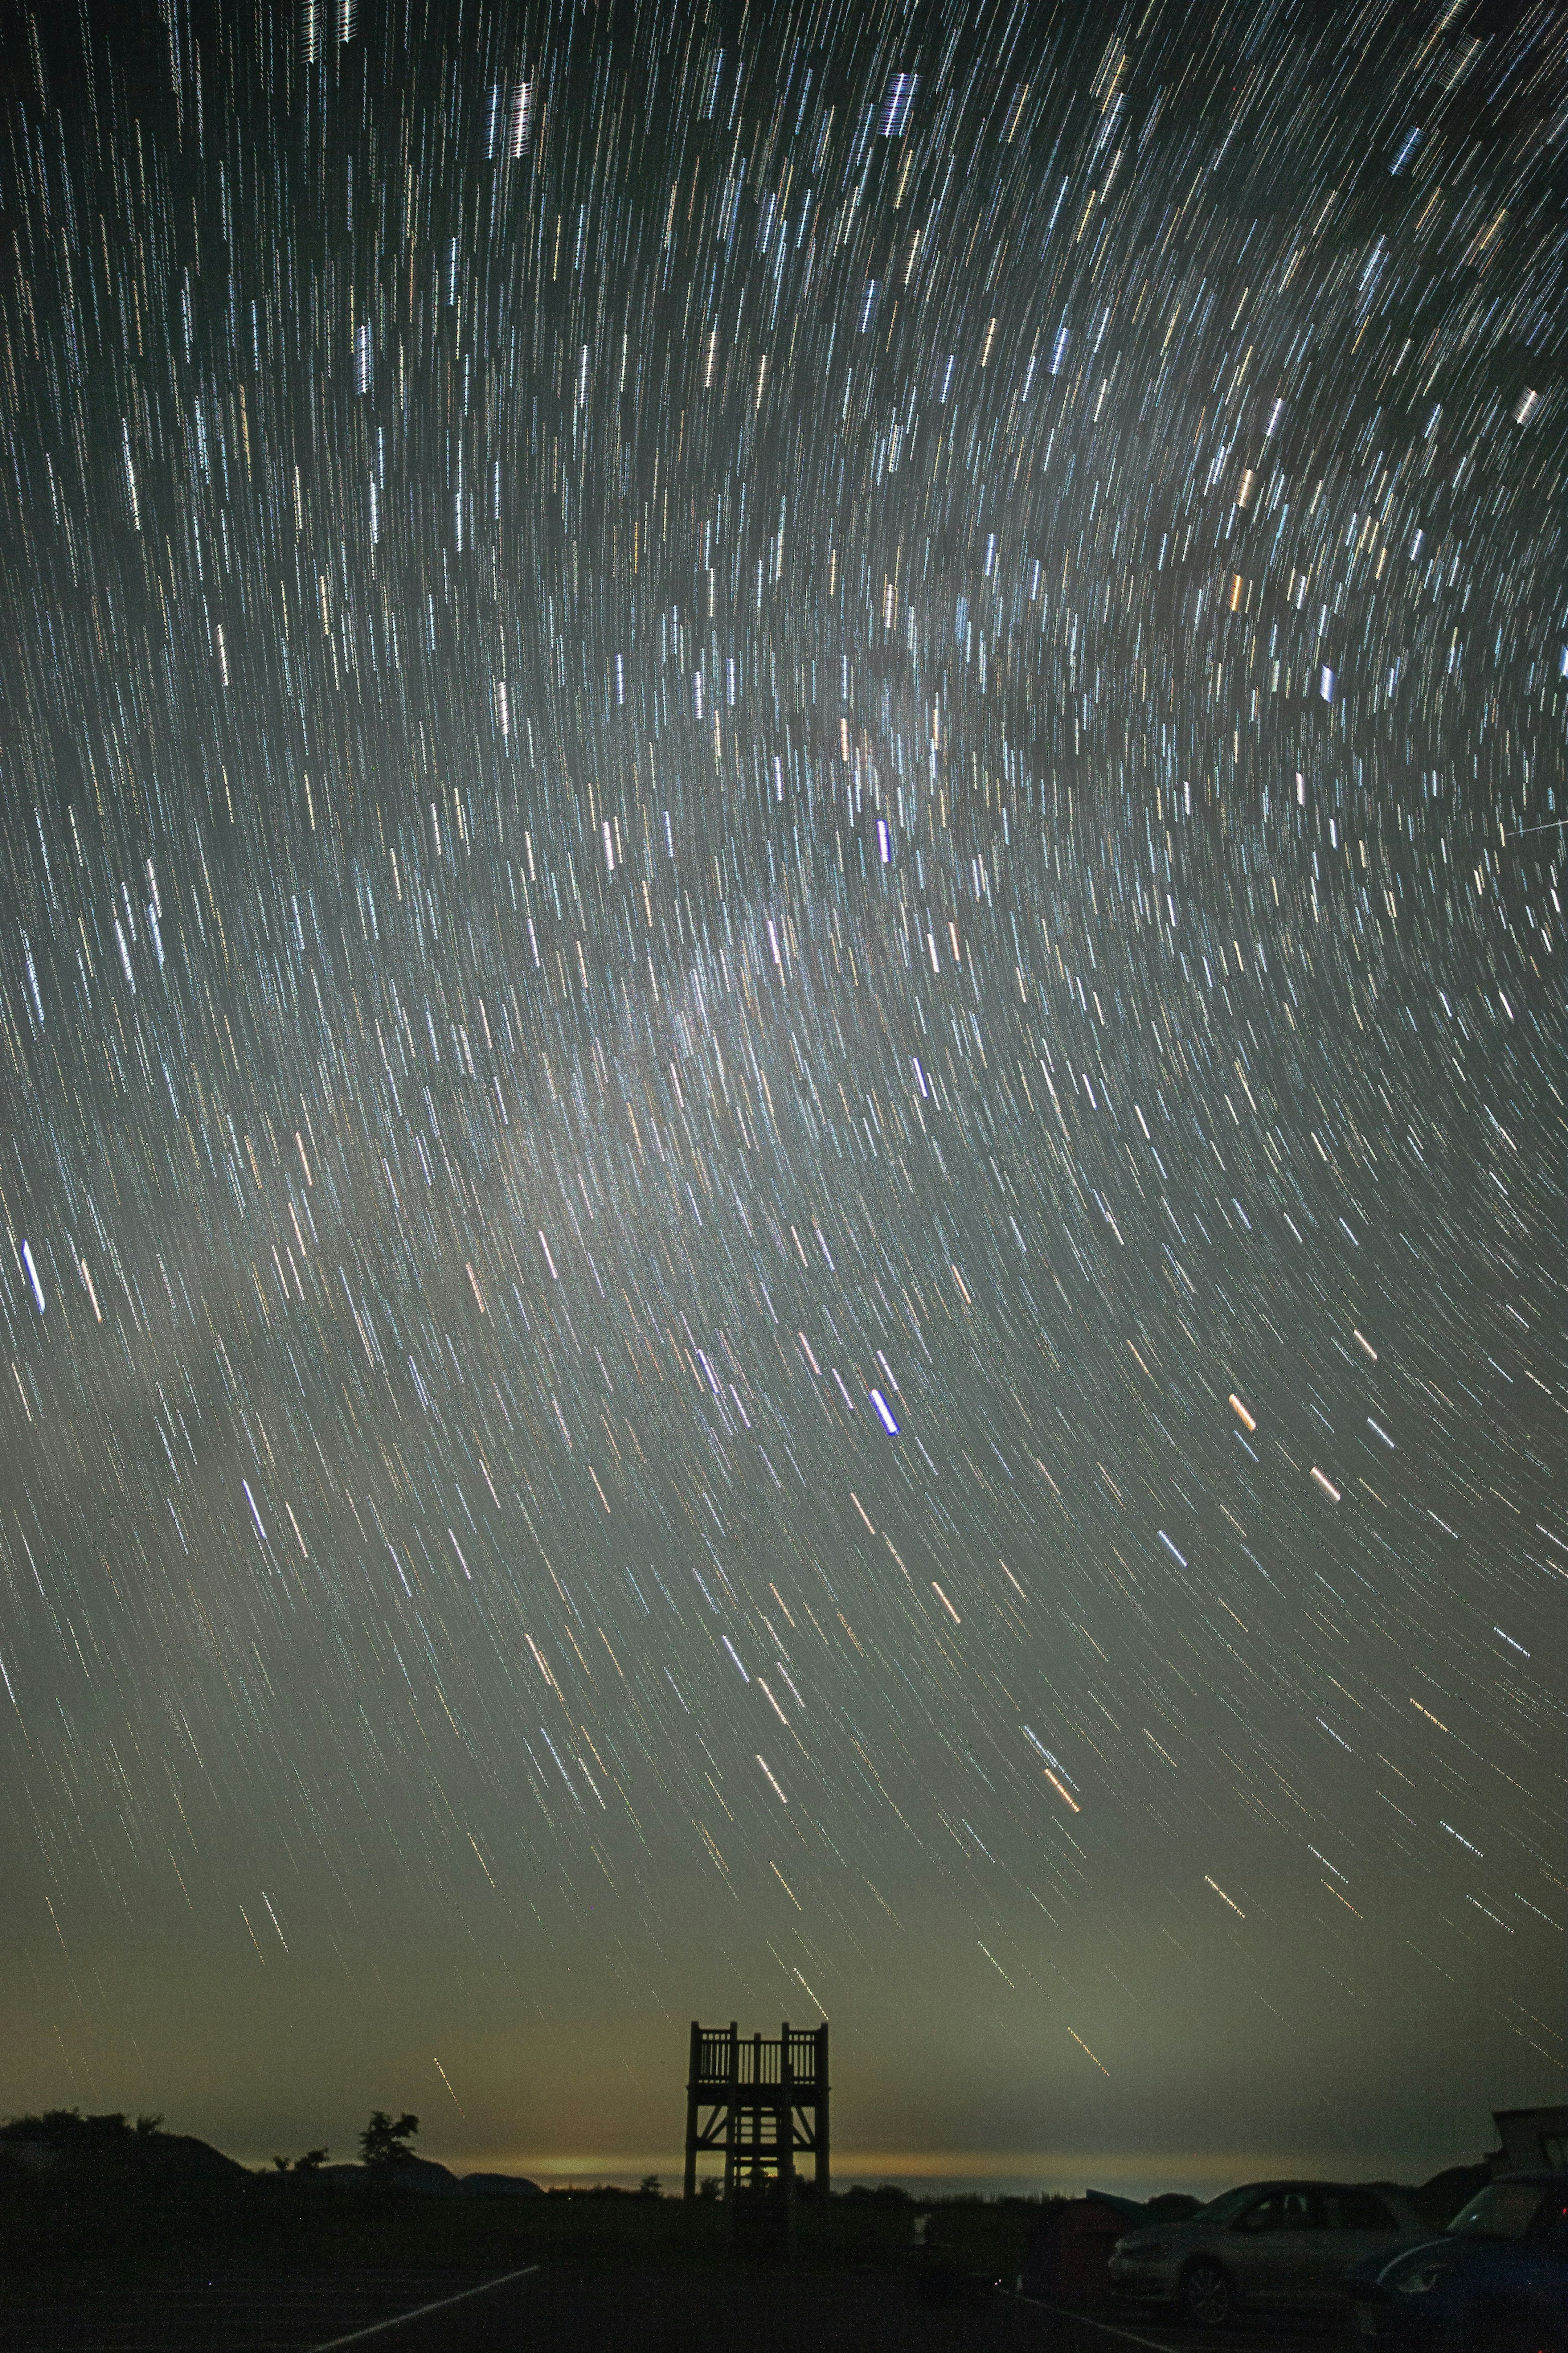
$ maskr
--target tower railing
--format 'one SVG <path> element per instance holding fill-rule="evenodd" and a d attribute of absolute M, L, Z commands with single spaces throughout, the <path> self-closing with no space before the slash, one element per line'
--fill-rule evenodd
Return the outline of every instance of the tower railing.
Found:
<path fill-rule="evenodd" d="M 724 2087 L 732 2080 L 743 2085 L 779 2085 L 783 2081 L 786 2057 L 796 2089 L 816 2085 L 819 2038 L 816 2031 L 784 2030 L 779 2037 L 732 2038 L 730 2030 L 699 2029 L 700 2043 L 693 2069 L 693 2079 L 704 2089 Z M 731 2077 L 731 2051 L 735 2053 L 734 2073 Z"/>

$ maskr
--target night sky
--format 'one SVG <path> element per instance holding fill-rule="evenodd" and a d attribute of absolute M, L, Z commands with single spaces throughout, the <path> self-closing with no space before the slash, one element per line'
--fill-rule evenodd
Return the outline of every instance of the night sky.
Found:
<path fill-rule="evenodd" d="M 1563 947 L 1568 46 L 1547 5 L 572 5 L 62 0 L 0 26 L 0 2107 L 148 2108 L 244 2156 L 351 2141 L 372 2105 L 420 2112 L 426 2153 L 534 2171 L 639 2170 L 679 2149 L 688 2021 L 832 2026 L 842 2170 L 1176 2186 L 1290 2162 L 1418 2176 L 1489 2145 L 1490 2108 L 1563 2097 L 1565 1125 Z"/>

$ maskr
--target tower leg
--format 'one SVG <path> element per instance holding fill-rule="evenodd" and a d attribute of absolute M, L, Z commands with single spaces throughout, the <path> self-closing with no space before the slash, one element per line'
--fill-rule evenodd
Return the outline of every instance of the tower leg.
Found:
<path fill-rule="evenodd" d="M 737 2185 L 737 2090 L 739 2075 L 739 2048 L 738 2021 L 731 2021 L 728 2076 L 728 2102 L 726 2116 L 724 2198 L 727 2205 L 732 2204 Z"/>
<path fill-rule="evenodd" d="M 795 2080 L 790 2030 L 787 2021 L 781 2025 L 780 2046 L 780 2079 L 776 2134 L 780 2185 L 784 2205 L 784 2232 L 786 2244 L 793 2252 L 796 2235 L 795 2144 Z"/>
<path fill-rule="evenodd" d="M 701 2041 L 700 2022 L 693 2021 L 690 2031 L 684 2180 L 683 2196 L 688 2202 L 696 2197 L 696 2173 L 699 2098 L 698 2088 L 700 2072 Z"/>

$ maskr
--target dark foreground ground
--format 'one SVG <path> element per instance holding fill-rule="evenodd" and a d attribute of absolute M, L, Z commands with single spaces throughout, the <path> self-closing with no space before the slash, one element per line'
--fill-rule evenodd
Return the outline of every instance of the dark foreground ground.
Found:
<path fill-rule="evenodd" d="M 952 2303 L 928 2304 L 913 2269 L 662 2271 L 565 2263 L 480 2284 L 449 2272 L 245 2272 L 79 2284 L 72 2293 L 18 2296 L 0 2313 L 0 2353 L 318 2353 L 326 2347 L 358 2345 L 366 2353 L 1117 2353 L 1129 2343 L 1159 2353 L 1193 2353 L 1205 2335 L 1115 2312 L 1090 2319 L 955 2282 Z M 1287 2323 L 1268 2331 L 1247 2326 L 1226 2329 L 1217 2341 L 1229 2353 L 1298 2353 L 1349 2342 L 1329 2323 Z"/>
<path fill-rule="evenodd" d="M 1194 2353 L 1211 2337 L 1115 2308 L 1058 2313 L 994 2288 L 1015 2280 L 1045 2210 L 1039 2200 L 944 2201 L 937 2209 L 939 2279 L 923 2275 L 912 2241 L 915 2209 L 894 2192 L 802 2201 L 795 2255 L 736 2242 L 723 2208 L 655 2198 L 585 2196 L 447 2202 L 257 2177 L 205 2202 L 194 2194 L 79 2179 L 33 2199 L 0 2200 L 0 2353 L 311 2353 L 351 2343 L 377 2353 L 985 2353 L 1027 2348 L 1042 2353 L 1116 2353 L 1130 2344 L 1159 2353 Z M 1321 2320 L 1225 2330 L 1223 2353 L 1306 2353 L 1321 2345 L 1350 2353 L 1348 2316 L 1343 2328 Z"/>

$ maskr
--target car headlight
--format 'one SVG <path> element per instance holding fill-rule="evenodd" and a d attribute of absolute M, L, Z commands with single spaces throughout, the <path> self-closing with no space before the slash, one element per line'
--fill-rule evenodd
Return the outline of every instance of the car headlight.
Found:
<path fill-rule="evenodd" d="M 1431 2262 L 1420 2265 L 1400 2277 L 1394 2284 L 1397 2293 L 1413 2295 L 1429 2293 L 1449 2267 L 1442 2262 Z"/>

